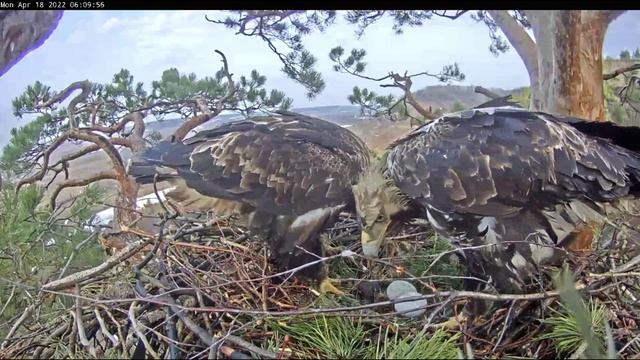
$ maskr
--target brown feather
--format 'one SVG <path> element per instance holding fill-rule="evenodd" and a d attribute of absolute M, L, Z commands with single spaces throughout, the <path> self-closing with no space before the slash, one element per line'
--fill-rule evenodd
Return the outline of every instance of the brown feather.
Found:
<path fill-rule="evenodd" d="M 313 259 L 295 249 L 298 245 L 317 255 L 321 255 L 318 234 L 322 229 L 335 221 L 337 212 L 354 200 L 351 188 L 370 162 L 370 152 L 364 143 L 349 130 L 330 122 L 293 113 L 280 112 L 275 115 L 255 117 L 250 119 L 222 124 L 199 133 L 181 143 L 162 143 L 134 159 L 134 174 L 137 166 L 140 179 L 146 181 L 150 178 L 147 169 L 150 162 L 157 167 L 173 169 L 184 186 L 168 195 L 176 197 L 190 205 L 244 211 L 247 215 L 248 225 L 252 232 L 268 242 L 279 263 L 286 266 Z M 317 269 L 309 269 L 308 273 L 318 276 L 322 273 Z"/>

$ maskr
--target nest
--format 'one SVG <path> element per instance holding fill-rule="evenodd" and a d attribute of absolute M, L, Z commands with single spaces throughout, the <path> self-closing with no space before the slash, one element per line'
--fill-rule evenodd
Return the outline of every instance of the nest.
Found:
<path fill-rule="evenodd" d="M 491 294 L 460 291 L 460 275 L 450 270 L 456 266 L 452 249 L 438 249 L 428 228 L 416 225 L 401 226 L 394 231 L 387 259 L 371 260 L 359 256 L 358 226 L 349 214 L 343 214 L 340 222 L 327 232 L 333 242 L 349 250 L 317 260 L 329 262 L 333 277 L 342 279 L 340 286 L 350 296 L 339 298 L 317 294 L 314 283 L 295 277 L 296 269 L 281 271 L 271 264 L 264 242 L 250 236 L 231 219 L 221 219 L 204 215 L 164 216 L 159 220 L 159 234 L 149 234 L 134 228 L 102 236 L 103 245 L 111 249 L 112 255 L 104 264 L 44 285 L 35 301 L 14 324 L 0 351 L 1 358 L 102 357 L 202 358 L 221 356 L 231 358 L 284 358 L 305 356 L 295 350 L 296 334 L 278 334 L 270 324 L 334 317 L 363 323 L 369 330 L 366 343 L 395 335 L 430 338 L 435 330 L 432 324 L 456 314 L 461 304 L 472 299 L 496 300 L 497 311 L 479 321 L 464 323 L 461 329 L 449 331 L 462 353 L 481 358 L 511 356 L 547 357 L 560 355 L 555 340 L 543 337 L 553 327 L 548 320 L 563 311 L 548 270 L 536 285 L 537 291 L 527 294 Z M 600 237 L 599 243 L 589 255 L 568 259 L 583 296 L 604 306 L 613 341 L 619 356 L 630 359 L 640 353 L 640 333 L 638 329 L 640 257 L 633 237 L 610 226 Z M 419 318 L 407 319 L 395 311 L 393 305 L 384 295 L 385 284 L 394 279 L 408 279 L 418 286 L 427 302 L 427 312 Z M 42 304 L 57 301 L 61 305 L 47 315 L 39 311 Z M 438 250 L 426 254 L 418 251 L 425 248 Z"/>

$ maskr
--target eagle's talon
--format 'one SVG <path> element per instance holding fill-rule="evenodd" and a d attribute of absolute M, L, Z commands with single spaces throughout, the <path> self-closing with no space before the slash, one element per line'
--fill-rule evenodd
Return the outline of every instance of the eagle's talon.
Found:
<path fill-rule="evenodd" d="M 323 249 L 325 255 L 335 255 L 341 253 L 344 249 L 345 251 L 345 247 L 339 246 L 335 246 L 331 245 L 331 241 L 328 235 L 323 233 L 320 237 L 320 239 Z"/>
<path fill-rule="evenodd" d="M 340 246 L 332 246 L 324 244 L 323 244 L 325 255 L 329 255 L 330 256 L 339 254 L 343 252 L 347 248 Z"/>
<path fill-rule="evenodd" d="M 343 296 L 347 294 L 336 287 L 332 282 L 336 281 L 329 278 L 326 278 L 321 281 L 319 288 L 320 292 L 324 294 L 327 293 L 334 293 L 332 294 L 339 296 Z"/>
<path fill-rule="evenodd" d="M 461 324 L 465 323 L 468 319 L 468 316 L 465 315 L 461 313 L 456 316 L 451 317 L 447 320 L 441 323 L 439 323 L 431 325 L 431 327 L 436 328 L 443 328 L 447 330 L 458 330 L 461 328 Z"/>

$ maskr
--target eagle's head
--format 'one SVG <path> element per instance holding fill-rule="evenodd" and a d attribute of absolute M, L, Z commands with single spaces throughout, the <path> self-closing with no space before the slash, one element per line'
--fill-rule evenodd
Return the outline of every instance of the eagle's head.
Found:
<path fill-rule="evenodd" d="M 362 233 L 360 237 L 364 256 L 378 257 L 378 253 L 385 237 L 386 232 L 394 215 L 407 208 L 408 204 L 407 199 L 384 173 L 384 165 L 383 161 L 373 161 L 371 165 L 363 172 L 359 180 L 353 187 L 353 192 L 357 211 L 361 224 Z"/>

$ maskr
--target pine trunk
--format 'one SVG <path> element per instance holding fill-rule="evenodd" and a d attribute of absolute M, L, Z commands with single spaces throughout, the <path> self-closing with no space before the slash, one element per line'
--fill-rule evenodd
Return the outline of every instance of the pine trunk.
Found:
<path fill-rule="evenodd" d="M 609 19 L 606 11 L 535 11 L 527 12 L 536 38 L 538 66 L 537 83 L 532 83 L 532 99 L 531 108 L 552 113 L 570 115 L 595 120 L 605 120 L 602 50 L 605 34 Z"/>

